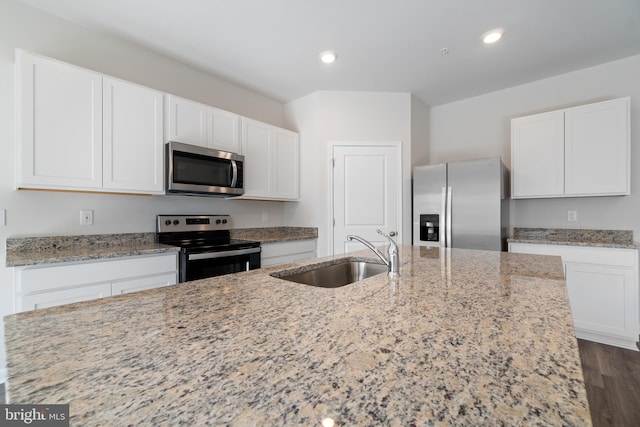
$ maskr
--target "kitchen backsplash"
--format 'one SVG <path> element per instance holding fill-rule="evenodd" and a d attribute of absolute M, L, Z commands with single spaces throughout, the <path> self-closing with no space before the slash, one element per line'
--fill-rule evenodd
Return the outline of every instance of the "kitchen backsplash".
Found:
<path fill-rule="evenodd" d="M 59 249 L 66 249 L 74 247 L 99 246 L 130 245 L 147 244 L 155 242 L 155 233 L 126 233 L 122 234 L 105 234 L 83 235 L 53 236 L 17 237 L 11 237 L 6 239 L 6 245 L 7 251 L 23 251 Z"/>
<path fill-rule="evenodd" d="M 544 240 L 562 242 L 580 242 L 584 243 L 588 242 L 606 244 L 633 244 L 633 231 L 629 230 L 607 230 L 585 229 L 566 229 L 544 228 L 514 228 L 514 239 L 519 240 Z"/>

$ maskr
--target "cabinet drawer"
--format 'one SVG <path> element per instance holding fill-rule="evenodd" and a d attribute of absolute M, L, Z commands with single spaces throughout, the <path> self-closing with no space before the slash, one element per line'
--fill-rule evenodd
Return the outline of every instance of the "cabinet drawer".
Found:
<path fill-rule="evenodd" d="M 176 273 L 170 273 L 138 278 L 116 282 L 112 284 L 111 289 L 112 295 L 117 295 L 162 287 L 172 285 L 177 283 Z"/>
<path fill-rule="evenodd" d="M 95 283 L 109 282 L 127 279 L 138 276 L 146 276 L 169 272 L 176 273 L 177 263 L 177 254 L 172 254 L 143 257 L 130 257 L 106 261 L 99 261 L 43 267 L 39 266 L 16 267 L 15 272 L 16 293 L 23 295 L 68 288 Z"/>
<path fill-rule="evenodd" d="M 262 257 L 272 257 L 303 252 L 315 251 L 316 245 L 315 239 L 311 239 L 309 240 L 302 240 L 286 242 L 262 244 Z"/>
<path fill-rule="evenodd" d="M 636 267 L 637 263 L 638 254 L 636 249 L 606 248 L 576 246 L 562 245 L 552 245 L 521 243 L 509 243 L 509 250 L 510 252 L 561 256 L 564 263 L 570 262 L 627 267 Z"/>
<path fill-rule="evenodd" d="M 95 299 L 106 297 L 111 295 L 111 287 L 110 283 L 104 283 L 93 285 L 36 294 L 31 295 L 19 296 L 16 299 L 16 312 L 40 309 Z"/>
<path fill-rule="evenodd" d="M 316 257 L 316 239 L 310 239 L 308 240 L 303 240 L 266 244 L 262 245 L 261 264 L 262 268 L 274 265 L 293 262 L 302 260 L 311 259 Z"/>

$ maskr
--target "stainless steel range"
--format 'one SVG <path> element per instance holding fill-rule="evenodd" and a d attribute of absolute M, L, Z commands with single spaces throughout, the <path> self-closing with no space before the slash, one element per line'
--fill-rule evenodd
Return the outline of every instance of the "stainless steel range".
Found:
<path fill-rule="evenodd" d="M 159 243 L 181 247 L 179 258 L 179 281 L 182 282 L 260 268 L 260 242 L 234 239 L 230 239 L 231 219 L 229 215 L 157 215 L 157 239 Z"/>

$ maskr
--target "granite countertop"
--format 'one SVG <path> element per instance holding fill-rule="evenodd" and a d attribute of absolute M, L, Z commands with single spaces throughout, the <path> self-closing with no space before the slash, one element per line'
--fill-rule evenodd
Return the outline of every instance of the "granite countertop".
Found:
<path fill-rule="evenodd" d="M 178 252 L 180 248 L 173 246 L 155 243 L 155 233 L 125 233 L 120 234 L 26 237 L 7 237 L 6 266 L 11 267 L 68 262 L 77 262 L 128 256 L 155 254 L 169 252 Z M 266 227 L 258 228 L 235 229 L 231 230 L 231 237 L 235 239 L 254 240 L 264 243 L 270 243 L 297 240 L 313 239 L 317 238 L 317 228 L 299 227 Z"/>
<path fill-rule="evenodd" d="M 640 244 L 633 241 L 633 232 L 630 230 L 606 230 L 584 229 L 563 229 L 541 228 L 515 228 L 513 237 L 507 240 L 511 243 L 525 243 L 557 245 L 585 246 L 611 248 L 636 249 L 640 248 Z"/>
<path fill-rule="evenodd" d="M 68 262 L 76 262 L 130 256 L 178 252 L 181 248 L 155 243 L 155 233 L 127 233 L 125 234 L 83 235 L 61 236 L 25 237 L 12 237 L 6 239 L 6 266 L 11 267 Z"/>
<path fill-rule="evenodd" d="M 560 257 L 497 252 L 401 246 L 401 276 L 393 281 L 385 273 L 339 288 L 317 288 L 273 278 L 268 273 L 283 270 L 282 266 L 211 278 L 162 288 L 25 313 L 5 317 L 10 403 L 70 404 L 71 425 L 319 425 L 326 417 L 335 420 L 335 425 L 538 425 L 589 426 L 591 421 Z M 334 257 L 294 264 L 299 270 L 318 262 L 334 262 Z M 353 255 L 370 258 L 368 250 Z"/>

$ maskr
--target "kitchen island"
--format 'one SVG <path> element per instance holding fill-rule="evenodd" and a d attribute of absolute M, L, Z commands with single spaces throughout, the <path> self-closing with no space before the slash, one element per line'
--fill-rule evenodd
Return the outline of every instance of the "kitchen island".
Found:
<path fill-rule="evenodd" d="M 11 403 L 70 403 L 71 425 L 320 425 L 329 418 L 337 425 L 591 425 L 590 416 L 560 257 L 495 252 L 401 246 L 401 276 L 392 281 L 385 273 L 337 289 L 316 288 L 271 277 L 268 273 L 334 260 L 330 258 L 246 272 L 5 317 L 9 380 L 8 390 Z M 369 251 L 356 252 L 355 256 L 373 259 Z"/>

